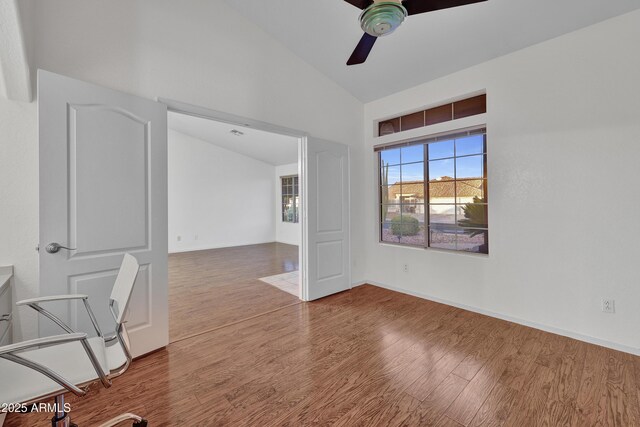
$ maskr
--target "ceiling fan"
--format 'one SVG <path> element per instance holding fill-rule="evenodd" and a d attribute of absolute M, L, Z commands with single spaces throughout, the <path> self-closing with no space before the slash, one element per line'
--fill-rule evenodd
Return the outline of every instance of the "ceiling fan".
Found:
<path fill-rule="evenodd" d="M 485 0 L 374 0 L 344 0 L 347 2 L 363 10 L 359 18 L 361 27 L 365 32 L 348 61 L 347 65 L 361 64 L 365 62 L 378 37 L 390 34 L 397 29 L 407 16 L 481 2 Z"/>

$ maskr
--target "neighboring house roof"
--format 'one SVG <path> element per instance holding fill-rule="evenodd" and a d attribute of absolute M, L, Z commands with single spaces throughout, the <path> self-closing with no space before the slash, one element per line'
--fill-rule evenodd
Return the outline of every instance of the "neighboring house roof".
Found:
<path fill-rule="evenodd" d="M 431 185 L 430 192 L 430 198 L 451 198 L 456 197 L 455 192 L 457 184 L 457 197 L 483 197 L 483 191 L 484 179 L 473 178 L 466 180 L 450 181 L 434 180 L 430 181 Z M 406 197 L 409 196 L 424 198 L 424 183 L 421 181 L 411 181 L 407 182 L 403 182 L 401 186 L 399 182 L 389 187 L 389 195 L 390 199 L 394 199 L 400 194 Z"/>
<path fill-rule="evenodd" d="M 424 182 L 412 181 L 402 183 L 402 186 L 398 185 L 401 183 L 396 183 L 396 185 L 391 186 L 389 190 L 389 197 L 394 200 L 400 194 L 404 195 L 405 197 L 413 195 L 415 197 L 419 196 L 422 200 L 424 197 Z"/>

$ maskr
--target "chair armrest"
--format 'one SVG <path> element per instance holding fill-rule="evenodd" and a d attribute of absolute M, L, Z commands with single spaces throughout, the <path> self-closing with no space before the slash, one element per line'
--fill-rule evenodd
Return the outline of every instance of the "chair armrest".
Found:
<path fill-rule="evenodd" d="M 88 298 L 88 295 L 82 294 L 69 294 L 67 295 L 58 295 L 35 298 L 23 300 L 16 303 L 17 306 L 21 306 L 26 305 L 37 311 L 48 318 L 59 326 L 68 333 L 73 333 L 75 332 L 70 326 L 66 324 L 59 318 L 39 305 L 40 303 L 57 301 L 74 300 L 81 300 L 84 304 L 91 321 L 97 334 L 102 337 L 102 333 L 99 326 L 96 318 L 91 309 Z"/>
<path fill-rule="evenodd" d="M 47 296 L 29 299 L 22 300 L 17 302 L 16 305 L 19 306 L 37 303 L 46 302 L 59 301 L 68 300 L 83 299 L 83 300 L 88 298 L 88 295 L 80 294 L 70 294 L 68 295 L 61 295 Z"/>
<path fill-rule="evenodd" d="M 79 340 L 90 358 L 93 356 L 92 363 L 96 357 L 90 352 L 90 348 L 86 341 L 87 335 L 84 333 L 73 333 L 29 340 L 18 343 L 0 347 L 0 358 L 8 360 L 36 371 L 54 381 L 69 391 L 79 396 L 84 396 L 86 392 L 67 380 L 56 372 L 41 364 L 24 358 L 20 355 L 14 353 L 34 347 L 49 346 L 53 346 Z"/>
<path fill-rule="evenodd" d="M 58 335 L 30 340 L 0 347 L 0 357 L 14 362 L 35 370 L 41 373 L 79 396 L 85 394 L 80 389 L 47 367 L 33 361 L 22 358 L 21 355 L 14 353 L 34 347 L 53 346 L 70 342 L 79 341 L 84 349 L 86 354 L 95 370 L 98 377 L 106 388 L 110 387 L 111 383 L 107 377 L 87 340 L 87 333 L 68 333 L 70 334 Z"/>
<path fill-rule="evenodd" d="M 55 345 L 75 341 L 79 341 L 87 338 L 87 333 L 73 333 L 71 334 L 66 334 L 47 337 L 34 339 L 21 342 L 0 347 L 0 355 L 12 353 L 35 347 Z"/>

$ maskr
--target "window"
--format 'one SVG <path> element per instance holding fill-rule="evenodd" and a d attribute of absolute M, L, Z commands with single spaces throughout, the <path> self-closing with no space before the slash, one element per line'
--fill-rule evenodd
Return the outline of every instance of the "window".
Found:
<path fill-rule="evenodd" d="M 293 176 L 281 177 L 282 199 L 282 222 L 299 223 L 299 194 L 298 175 Z"/>
<path fill-rule="evenodd" d="M 486 129 L 481 129 L 436 137 L 377 149 L 380 174 L 380 241 L 399 244 L 488 254 L 488 215 L 486 149 Z"/>
<path fill-rule="evenodd" d="M 378 124 L 378 136 L 382 136 L 453 120 L 461 118 L 486 113 L 486 96 L 484 94 L 431 108 L 429 109 L 381 121 Z"/>

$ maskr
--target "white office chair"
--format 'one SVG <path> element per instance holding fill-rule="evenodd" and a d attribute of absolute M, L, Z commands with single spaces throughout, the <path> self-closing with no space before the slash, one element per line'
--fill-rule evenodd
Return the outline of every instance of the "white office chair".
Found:
<path fill-rule="evenodd" d="M 124 319 L 127 308 L 139 267 L 137 260 L 131 254 L 125 254 L 109 300 L 109 306 L 116 324 L 115 333 L 107 337 L 102 334 L 95 317 L 90 307 L 87 295 L 70 295 L 50 296 L 20 301 L 16 305 L 28 305 L 54 322 L 64 330 L 66 334 L 47 337 L 26 341 L 0 347 L 0 403 L 22 403 L 27 405 L 55 396 L 55 413 L 52 419 L 53 427 L 69 427 L 74 426 L 65 410 L 64 393 L 71 392 L 79 396 L 85 395 L 89 384 L 100 380 L 104 387 L 111 387 L 111 379 L 125 373 L 131 362 L 130 346 Z M 64 300 L 82 300 L 97 333 L 97 337 L 88 338 L 86 333 L 77 333 L 53 314 L 41 307 L 42 303 Z M 123 414 L 104 423 L 100 427 L 112 426 L 126 420 L 132 420 L 135 427 L 145 427 L 148 421 L 134 414 Z"/>

